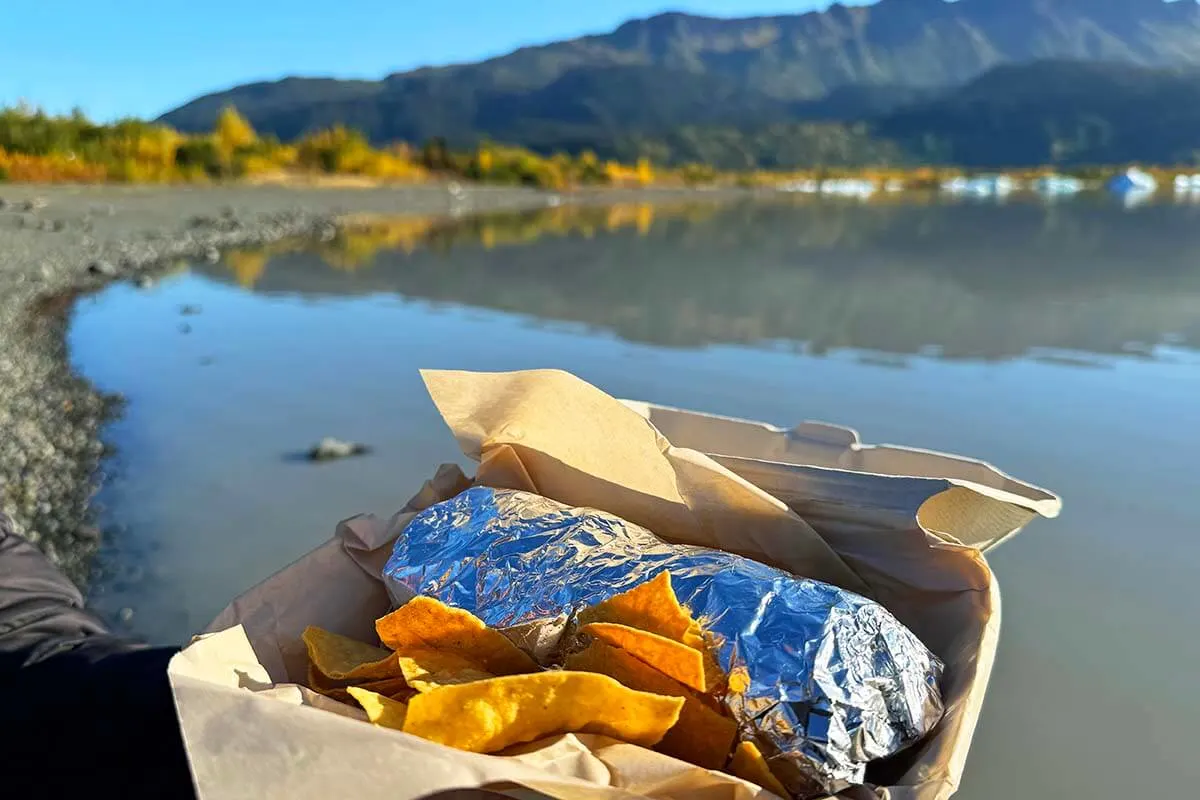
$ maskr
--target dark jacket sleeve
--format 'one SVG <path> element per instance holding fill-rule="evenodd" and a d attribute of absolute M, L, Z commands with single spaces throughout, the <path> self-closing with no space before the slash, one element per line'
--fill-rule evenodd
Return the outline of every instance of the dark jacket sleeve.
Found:
<path fill-rule="evenodd" d="M 166 672 L 167 664 L 176 649 L 144 647 L 111 635 L 100 621 L 86 611 L 79 590 L 33 546 L 11 532 L 0 515 L 0 786 L 14 797 L 79 797 L 85 792 L 102 796 L 174 798 L 195 796 Z"/>

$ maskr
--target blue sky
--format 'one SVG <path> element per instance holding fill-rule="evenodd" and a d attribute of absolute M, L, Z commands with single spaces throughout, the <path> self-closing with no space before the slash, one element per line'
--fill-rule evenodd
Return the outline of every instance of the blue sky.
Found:
<path fill-rule="evenodd" d="M 58 113 L 78 106 L 102 121 L 124 115 L 155 116 L 198 95 L 245 82 L 294 75 L 324 75 L 373 78 L 422 65 L 474 60 L 509 51 L 515 47 L 611 29 L 624 20 L 673 9 L 718 16 L 741 16 L 802 11 L 829 5 L 823 0 L 683 0 L 673 5 L 649 0 L 326 0 L 0 0 L 0 105 L 24 99 Z"/>

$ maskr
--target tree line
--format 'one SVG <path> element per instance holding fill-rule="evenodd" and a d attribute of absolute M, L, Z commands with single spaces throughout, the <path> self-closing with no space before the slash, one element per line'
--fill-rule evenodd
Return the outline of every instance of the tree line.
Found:
<path fill-rule="evenodd" d="M 470 150 L 452 150 L 444 140 L 435 138 L 416 148 L 403 142 L 376 148 L 359 132 L 340 125 L 309 133 L 293 142 L 281 142 L 277 137 L 260 135 L 232 105 L 223 109 L 212 132 L 198 135 L 183 134 L 165 125 L 130 119 L 107 124 L 92 122 L 80 111 L 58 117 L 24 106 L 0 110 L 0 180 L 27 182 L 199 182 L 238 179 L 258 180 L 311 175 L 356 176 L 371 180 L 417 182 L 436 176 L 455 176 L 474 181 L 559 189 L 592 184 L 648 185 L 659 177 L 648 159 L 640 158 L 628 164 L 599 158 L 591 151 L 540 155 L 519 146 L 483 143 Z"/>
<path fill-rule="evenodd" d="M 776 125 L 751 133 L 729 128 L 684 127 L 662 137 L 626 136 L 611 150 L 542 153 L 520 146 L 484 141 L 470 148 L 454 148 L 437 136 L 418 146 L 402 143 L 374 146 L 361 132 L 339 125 L 307 133 L 291 143 L 260 133 L 232 106 L 224 107 L 210 133 L 184 134 L 164 124 L 128 119 L 106 124 L 93 122 L 80 112 L 56 116 L 25 106 L 0 109 L 0 182 L 161 183 L 237 180 L 290 182 L 329 177 L 412 183 L 441 178 L 562 190 L 591 185 L 735 185 L 748 188 L 772 187 L 793 179 L 818 180 L 852 177 L 882 183 L 897 181 L 909 189 L 934 188 L 965 170 L 936 159 L 912 159 L 894 146 L 874 140 L 863 126 L 815 123 Z M 1115 166 L 1090 167 L 1077 165 L 1063 170 L 1096 184 L 1120 170 Z M 1050 166 L 1005 171 L 1023 182 L 1056 170 Z M 1155 175 L 1168 183 L 1175 170 L 1158 168 Z"/>

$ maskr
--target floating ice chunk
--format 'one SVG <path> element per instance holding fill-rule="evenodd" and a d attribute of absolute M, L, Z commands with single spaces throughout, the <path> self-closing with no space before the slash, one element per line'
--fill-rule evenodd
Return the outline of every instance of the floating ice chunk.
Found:
<path fill-rule="evenodd" d="M 830 179 L 822 182 L 820 188 L 821 193 L 840 196 L 866 198 L 874 194 L 877 188 L 875 183 L 867 180 L 849 179 Z"/>
<path fill-rule="evenodd" d="M 954 194 L 964 194 L 968 191 L 970 183 L 966 177 L 961 176 L 957 176 L 942 183 L 941 187 L 943 191 Z"/>
<path fill-rule="evenodd" d="M 1083 181 L 1069 176 L 1048 175 L 1037 179 L 1034 184 L 1035 191 L 1042 195 L 1049 196 L 1073 195 L 1083 190 Z"/>
<path fill-rule="evenodd" d="M 1175 191 L 1178 193 L 1195 193 L 1200 192 L 1200 174 L 1192 175 L 1180 174 L 1175 177 L 1174 182 Z"/>
<path fill-rule="evenodd" d="M 995 198 L 1007 196 L 1017 187 L 1016 182 L 1010 177 L 1006 175 L 982 175 L 970 178 L 960 177 L 952 178 L 942 184 L 942 190 L 952 194 L 983 198 Z"/>
<path fill-rule="evenodd" d="M 999 195 L 1006 195 L 1012 192 L 1017 186 L 1016 182 L 1010 177 L 1006 175 L 997 175 L 995 176 L 988 176 L 978 179 L 985 182 L 988 186 L 992 194 Z"/>
<path fill-rule="evenodd" d="M 778 188 L 781 191 L 813 194 L 818 192 L 820 187 L 819 181 L 811 180 L 792 180 L 779 185 Z"/>
<path fill-rule="evenodd" d="M 1147 192 L 1152 193 L 1157 190 L 1158 186 L 1156 179 L 1151 175 L 1133 166 L 1111 180 L 1107 186 L 1111 192 L 1118 194 L 1125 194 L 1133 192 Z"/>

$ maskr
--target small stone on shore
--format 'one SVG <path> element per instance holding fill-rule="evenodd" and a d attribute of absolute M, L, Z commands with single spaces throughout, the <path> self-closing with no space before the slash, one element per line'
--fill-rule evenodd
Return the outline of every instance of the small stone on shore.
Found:
<path fill-rule="evenodd" d="M 151 288 L 155 285 L 155 281 L 151 276 L 145 275 L 139 275 L 135 280 L 135 284 L 138 289 L 146 290 Z"/>
<path fill-rule="evenodd" d="M 217 248 L 213 247 L 207 249 L 204 254 L 204 259 L 210 263 L 218 263 L 221 259 L 220 251 Z"/>
<path fill-rule="evenodd" d="M 367 454 L 370 450 L 366 445 L 360 443 L 344 441 L 331 437 L 325 437 L 308 451 L 309 460 L 317 462 L 342 459 L 354 456 Z"/>
<path fill-rule="evenodd" d="M 110 277 L 117 274 L 117 269 L 112 263 L 104 260 L 97 260 L 90 263 L 88 267 L 88 272 L 95 275 Z"/>

